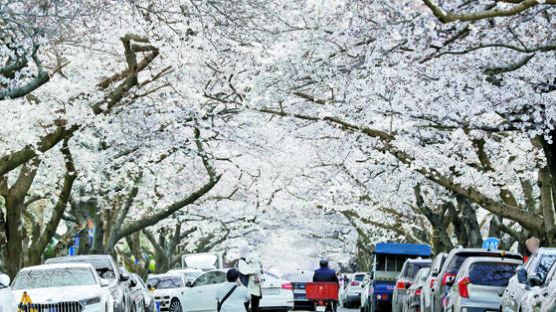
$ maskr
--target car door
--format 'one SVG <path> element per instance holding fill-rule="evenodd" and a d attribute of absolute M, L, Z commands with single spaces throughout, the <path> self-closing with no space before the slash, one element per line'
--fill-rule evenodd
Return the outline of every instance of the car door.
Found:
<path fill-rule="evenodd" d="M 216 300 L 216 295 L 217 291 L 226 281 L 226 273 L 222 271 L 211 271 L 205 273 L 200 276 L 192 283 L 190 288 L 186 292 L 185 305 L 184 310 L 193 312 L 210 311 L 215 311 L 217 303 Z"/>

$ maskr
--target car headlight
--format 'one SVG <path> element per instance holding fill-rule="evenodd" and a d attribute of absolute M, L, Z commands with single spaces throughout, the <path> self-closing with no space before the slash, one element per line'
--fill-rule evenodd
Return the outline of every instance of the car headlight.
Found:
<path fill-rule="evenodd" d="M 101 302 L 101 298 L 100 296 L 98 297 L 90 298 L 79 301 L 84 305 L 90 305 L 94 304 L 99 303 Z"/>
<path fill-rule="evenodd" d="M 146 306 L 150 306 L 152 302 L 153 299 L 150 297 L 146 297 L 145 300 L 145 304 Z M 2 312 L 1 310 L 0 312 Z"/>

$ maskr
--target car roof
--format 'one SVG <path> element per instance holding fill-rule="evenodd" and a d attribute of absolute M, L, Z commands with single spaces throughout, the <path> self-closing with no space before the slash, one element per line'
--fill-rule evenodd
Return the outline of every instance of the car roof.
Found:
<path fill-rule="evenodd" d="M 449 256 L 452 256 L 456 254 L 471 253 L 485 253 L 500 254 L 505 253 L 505 257 L 509 256 L 508 255 L 512 256 L 516 256 L 523 257 L 519 253 L 502 250 L 492 249 L 472 248 L 463 248 L 459 249 L 455 249 L 450 252 Z"/>
<path fill-rule="evenodd" d="M 518 259 L 502 257 L 490 257 L 487 256 L 483 257 L 470 257 L 465 260 L 463 266 L 467 263 L 480 262 L 509 262 L 507 263 L 513 262 L 522 263 L 522 261 Z"/>
<path fill-rule="evenodd" d="M 556 248 L 550 247 L 542 247 L 538 249 L 537 253 L 542 254 L 556 254 Z"/>
<path fill-rule="evenodd" d="M 405 261 L 408 263 L 431 263 L 432 261 L 432 259 L 428 259 L 419 258 L 415 259 L 409 259 Z"/>
<path fill-rule="evenodd" d="M 56 263 L 54 264 L 45 264 L 27 267 L 24 268 L 20 271 L 37 270 L 61 269 L 74 268 L 81 268 L 92 269 L 94 272 L 94 268 L 91 264 L 87 263 Z"/>

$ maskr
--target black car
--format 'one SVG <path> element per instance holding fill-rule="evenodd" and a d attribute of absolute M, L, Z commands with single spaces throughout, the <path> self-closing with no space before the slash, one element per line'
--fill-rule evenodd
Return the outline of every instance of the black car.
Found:
<path fill-rule="evenodd" d="M 109 283 L 109 288 L 114 300 L 114 312 L 129 312 L 131 311 L 129 303 L 131 291 L 128 282 L 130 278 L 128 274 L 121 272 L 113 258 L 109 255 L 83 255 L 79 256 L 69 256 L 46 259 L 45 264 L 60 263 L 88 263 L 93 266 L 101 278 L 106 279 Z"/>

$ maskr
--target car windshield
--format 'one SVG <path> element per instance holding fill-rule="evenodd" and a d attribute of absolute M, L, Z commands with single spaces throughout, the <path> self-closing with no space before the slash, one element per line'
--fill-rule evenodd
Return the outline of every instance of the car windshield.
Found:
<path fill-rule="evenodd" d="M 503 287 L 507 286 L 510 278 L 515 275 L 518 264 L 514 263 L 501 262 L 497 263 L 491 262 L 487 262 L 483 263 L 476 263 L 472 265 L 469 274 L 470 283 L 476 285 L 492 286 Z"/>
<path fill-rule="evenodd" d="M 184 257 L 184 267 L 189 268 L 196 268 L 203 269 L 216 268 L 217 266 L 218 258 L 216 255 L 208 254 L 198 254 L 194 255 L 189 255 Z"/>
<path fill-rule="evenodd" d="M 546 254 L 540 259 L 536 272 L 541 274 L 541 280 L 544 280 L 553 263 L 555 262 L 556 258 L 556 254 Z"/>
<path fill-rule="evenodd" d="M 64 287 L 95 285 L 98 284 L 91 270 L 84 268 L 61 268 L 59 269 L 37 269 L 21 271 L 16 277 L 13 284 L 13 290 L 23 290 L 39 288 Z"/>
<path fill-rule="evenodd" d="M 472 257 L 499 257 L 501 253 L 495 252 L 489 252 L 485 251 L 483 252 L 462 252 L 455 254 L 453 258 L 447 267 L 448 271 L 455 272 L 459 271 L 463 263 L 467 258 Z M 518 256 L 510 254 L 505 256 L 505 258 L 512 259 L 516 259 L 523 260 Z"/>
<path fill-rule="evenodd" d="M 431 263 L 408 263 L 407 271 L 406 272 L 405 276 L 410 278 L 413 279 L 414 279 L 418 271 L 422 268 L 427 268 L 431 266 Z"/>
<path fill-rule="evenodd" d="M 362 274 L 357 274 L 359 275 L 355 275 L 353 278 L 354 281 L 363 281 L 364 279 L 364 275 Z"/>
<path fill-rule="evenodd" d="M 55 258 L 51 259 L 46 263 L 88 263 L 92 265 L 95 269 L 100 277 L 109 280 L 113 280 L 117 278 L 114 272 L 114 269 L 111 262 L 107 259 L 95 258 Z"/>
<path fill-rule="evenodd" d="M 158 289 L 164 289 L 179 288 L 184 287 L 184 286 L 180 277 L 178 276 L 154 276 L 148 278 L 147 284 L 150 284 L 153 288 Z"/>
<path fill-rule="evenodd" d="M 193 271 L 191 272 L 185 272 L 184 275 L 187 281 L 192 281 L 194 280 L 202 274 L 202 272 Z"/>

